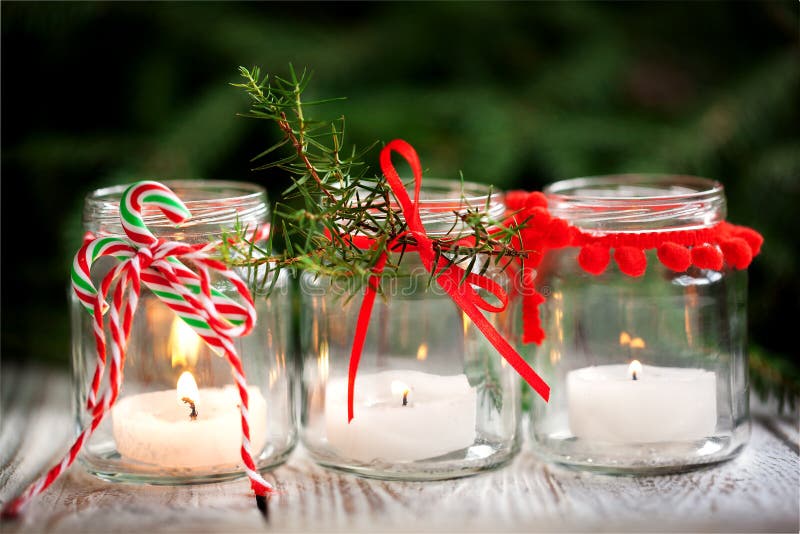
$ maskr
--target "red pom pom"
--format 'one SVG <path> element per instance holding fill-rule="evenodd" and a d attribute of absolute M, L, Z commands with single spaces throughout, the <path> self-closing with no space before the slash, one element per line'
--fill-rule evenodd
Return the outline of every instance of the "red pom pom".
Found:
<path fill-rule="evenodd" d="M 504 202 L 509 211 L 518 211 L 527 208 L 547 208 L 547 201 L 545 196 L 540 192 L 529 192 L 522 190 L 516 190 L 514 191 L 510 191 L 505 194 Z"/>
<path fill-rule="evenodd" d="M 555 248 L 561 248 L 567 246 L 570 241 L 570 235 L 569 226 L 565 219 L 553 218 L 548 225 L 547 236 L 547 242 L 550 247 Z"/>
<path fill-rule="evenodd" d="M 528 191 L 518 190 L 507 192 L 504 200 L 505 204 L 509 211 L 517 211 L 525 207 L 525 203 L 529 195 Z"/>
<path fill-rule="evenodd" d="M 737 269 L 746 269 L 752 261 L 753 255 L 751 248 L 747 241 L 742 238 L 734 238 L 720 243 L 720 247 L 724 255 L 725 261 L 728 265 Z"/>
<path fill-rule="evenodd" d="M 547 200 L 544 194 L 537 191 L 528 194 L 524 202 L 524 206 L 527 208 L 535 208 L 539 207 L 543 208 L 547 208 Z"/>
<path fill-rule="evenodd" d="M 548 225 L 551 219 L 549 212 L 543 208 L 527 208 L 514 217 L 520 223 L 525 222 L 525 227 L 520 232 L 523 248 L 530 250 L 530 249 L 542 246 L 547 236 Z"/>
<path fill-rule="evenodd" d="M 540 265 L 544 257 L 542 251 L 534 249 L 528 252 L 528 256 L 524 261 L 526 265 L 532 268 L 536 268 Z"/>
<path fill-rule="evenodd" d="M 721 270 L 723 263 L 723 256 L 720 250 L 715 246 L 708 244 L 703 244 L 692 248 L 691 254 L 692 258 L 692 263 L 697 267 L 702 269 Z"/>
<path fill-rule="evenodd" d="M 537 227 L 530 226 L 518 231 L 522 239 L 522 248 L 526 250 L 535 249 L 541 247 L 545 236 L 544 232 Z"/>
<path fill-rule="evenodd" d="M 534 343 L 538 345 L 542 342 L 545 336 L 544 332 L 541 327 L 541 323 L 539 311 L 539 306 L 545 302 L 545 298 L 534 289 L 532 276 L 535 276 L 533 270 L 526 268 L 525 285 L 522 303 L 523 321 L 523 344 Z"/>
<path fill-rule="evenodd" d="M 583 247 L 579 253 L 578 258 L 579 265 L 587 272 L 594 275 L 598 275 L 604 272 L 610 261 L 610 254 L 609 249 L 601 245 L 588 245 Z"/>
<path fill-rule="evenodd" d="M 531 217 L 528 222 L 528 225 L 543 229 L 543 231 L 551 221 L 552 217 L 545 207 L 533 207 L 525 210 L 522 214 L 525 217 Z"/>
<path fill-rule="evenodd" d="M 686 271 L 691 264 L 691 252 L 685 247 L 673 242 L 665 242 L 658 248 L 657 253 L 658 258 L 664 266 L 674 271 L 679 272 Z"/>
<path fill-rule="evenodd" d="M 620 269 L 623 273 L 633 277 L 641 276 L 646 272 L 647 261 L 644 251 L 640 248 L 628 246 L 615 248 L 614 257 Z"/>
<path fill-rule="evenodd" d="M 745 227 L 736 227 L 734 234 L 737 238 L 740 238 L 747 242 L 751 251 L 751 258 L 759 254 L 764 240 L 760 233 L 752 229 Z"/>

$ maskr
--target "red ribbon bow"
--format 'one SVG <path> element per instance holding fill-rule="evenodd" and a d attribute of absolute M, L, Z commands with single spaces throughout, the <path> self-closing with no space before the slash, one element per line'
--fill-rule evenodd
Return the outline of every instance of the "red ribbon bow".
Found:
<path fill-rule="evenodd" d="M 385 177 L 402 209 L 408 230 L 388 244 L 387 250 L 391 250 L 402 237 L 409 235 L 414 237 L 416 244 L 413 250 L 418 253 L 426 270 L 436 275 L 435 280 L 450 296 L 457 305 L 472 321 L 503 357 L 546 402 L 549 398 L 550 388 L 485 317 L 481 311 L 500 312 L 506 308 L 508 297 L 500 285 L 485 276 L 467 272 L 462 268 L 449 262 L 440 256 L 437 260 L 432 241 L 427 235 L 419 213 L 419 199 L 422 180 L 422 168 L 418 155 L 412 146 L 400 139 L 389 142 L 382 150 L 380 156 L 380 164 Z M 384 250 L 373 268 L 359 314 L 350 358 L 348 381 L 348 422 L 353 419 L 354 387 L 358 367 L 369 324 L 369 320 L 382 273 L 388 256 Z M 391 160 L 393 150 L 401 155 L 409 164 L 414 174 L 414 201 L 410 198 Z M 487 290 L 500 301 L 500 305 L 492 305 L 477 292 L 474 286 Z"/>

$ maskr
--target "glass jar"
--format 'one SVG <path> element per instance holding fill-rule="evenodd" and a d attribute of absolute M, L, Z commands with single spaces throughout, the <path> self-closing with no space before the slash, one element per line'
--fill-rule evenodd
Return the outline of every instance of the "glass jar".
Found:
<path fill-rule="evenodd" d="M 301 427 L 301 437 L 312 458 L 323 465 L 369 477 L 386 479 L 431 480 L 465 476 L 506 464 L 519 450 L 520 389 L 518 376 L 444 290 L 432 281 L 415 251 L 405 251 L 397 276 L 383 277 L 381 295 L 376 296 L 354 388 L 354 419 L 348 424 L 347 395 L 348 366 L 363 293 L 352 294 L 344 284 L 306 272 L 301 275 L 303 320 L 301 329 L 304 364 Z M 488 211 L 495 220 L 505 212 L 500 195 L 492 194 L 487 186 L 450 181 L 426 179 L 422 186 L 419 212 L 428 235 L 457 237 L 466 230 L 453 214 L 467 209 Z M 508 311 L 485 314 L 500 331 L 510 322 Z M 485 275 L 506 286 L 509 282 L 505 274 L 490 267 Z M 487 258 L 479 258 L 473 270 L 478 271 Z M 389 261 L 399 261 L 396 254 Z"/>
<path fill-rule="evenodd" d="M 552 215 L 566 219 L 590 239 L 605 239 L 614 249 L 612 260 L 601 274 L 591 275 L 580 266 L 578 246 L 548 252 L 535 283 L 548 298 L 541 311 L 546 340 L 536 349 L 534 367 L 553 388 L 549 404 L 535 398 L 530 428 L 534 449 L 550 460 L 580 468 L 615 473 L 645 473 L 680 470 L 727 459 L 737 454 L 749 438 L 749 389 L 745 348 L 746 314 L 746 272 L 720 268 L 700 268 L 693 264 L 679 272 L 665 267 L 655 248 L 659 242 L 690 239 L 724 221 L 726 208 L 723 187 L 715 181 L 688 176 L 626 175 L 568 180 L 553 184 L 545 190 Z M 638 242 L 646 260 L 645 271 L 621 257 L 620 247 Z"/>
<path fill-rule="evenodd" d="M 217 355 L 144 284 L 131 329 L 120 397 L 81 451 L 80 459 L 90 472 L 104 479 L 159 484 L 201 483 L 244 476 L 240 455 L 241 433 L 238 395 L 227 360 Z M 258 468 L 263 470 L 284 462 L 297 440 L 293 400 L 294 373 L 289 358 L 291 309 L 288 274 L 282 271 L 275 280 L 262 269 L 237 269 L 237 274 L 255 288 L 256 324 L 250 335 L 233 340 L 243 362 L 250 393 L 251 440 L 253 456 Z M 233 232 L 237 225 L 251 229 L 268 222 L 268 209 L 265 190 L 253 184 L 217 181 L 164 181 L 192 212 L 192 217 L 177 228 L 158 210 L 145 206 L 144 221 L 152 233 L 168 240 L 195 243 L 216 241 Z M 84 407 L 97 357 L 91 317 L 73 294 L 71 302 L 73 385 L 77 424 L 83 427 L 89 419 Z M 120 221 L 119 201 L 127 185 L 96 190 L 85 199 L 83 228 L 97 236 L 124 234 Z M 199 389 L 195 418 L 190 417 L 195 409 L 178 401 L 178 382 L 188 371 Z M 108 257 L 99 259 L 92 268 L 92 281 L 96 287 L 117 261 Z M 221 277 L 212 279 L 212 287 L 235 300 L 238 296 L 228 281 Z M 275 282 L 267 299 L 264 292 Z"/>

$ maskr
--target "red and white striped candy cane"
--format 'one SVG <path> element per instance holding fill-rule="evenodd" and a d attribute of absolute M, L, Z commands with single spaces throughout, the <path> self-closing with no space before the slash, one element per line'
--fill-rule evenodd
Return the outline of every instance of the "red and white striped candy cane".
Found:
<path fill-rule="evenodd" d="M 104 256 L 111 256 L 122 262 L 113 268 L 115 272 L 124 267 L 124 262 L 136 255 L 136 250 L 126 241 L 117 237 L 107 237 L 100 239 L 88 238 L 75 256 L 71 274 L 73 291 L 88 312 L 93 315 L 93 326 L 97 350 L 97 361 L 91 385 L 87 396 L 86 405 L 87 410 L 93 410 L 97 403 L 97 395 L 99 386 L 105 371 L 106 355 L 106 349 L 103 316 L 109 308 L 105 298 L 100 298 L 91 281 L 89 274 L 93 262 Z M 103 295 L 107 294 L 109 283 L 113 281 L 118 273 L 114 272 L 105 277 L 108 283 L 101 287 Z"/>
<path fill-rule="evenodd" d="M 110 309 L 109 328 L 112 334 L 112 359 L 109 371 L 109 388 L 100 401 L 94 403 L 91 409 L 92 418 L 89 426 L 83 429 L 74 442 L 66 456 L 60 462 L 27 488 L 24 492 L 5 506 L 2 515 L 6 517 L 16 516 L 27 503 L 51 484 L 73 463 L 86 441 L 101 423 L 104 416 L 117 399 L 122 381 L 122 373 L 127 335 L 123 327 L 127 323 L 129 333 L 130 322 L 126 318 L 135 312 L 135 303 L 124 303 L 124 292 L 131 279 L 127 270 L 116 267 L 107 275 L 106 280 L 112 280 L 118 276 L 123 275 L 114 291 L 113 306 L 109 308 L 105 300 L 110 284 L 104 282 L 96 297 L 92 311 L 101 323 L 100 329 L 95 328 L 95 334 L 98 350 L 98 362 L 101 354 L 104 365 L 105 353 L 105 336 L 102 325 L 102 309 Z M 119 324 L 120 310 L 126 319 L 122 326 Z"/>
<path fill-rule="evenodd" d="M 275 491 L 257 470 L 252 454 L 250 439 L 249 399 L 244 369 L 232 339 L 248 334 L 254 326 L 256 314 L 252 298 L 244 282 L 221 262 L 212 259 L 209 255 L 218 244 L 190 245 L 158 239 L 147 228 L 142 217 L 143 204 L 155 205 L 174 223 L 179 224 L 192 216 L 185 206 L 169 188 L 157 182 L 147 181 L 132 185 L 124 192 L 120 205 L 121 220 L 128 240 L 115 236 L 93 238 L 89 235 L 75 257 L 72 268 L 72 287 L 79 301 L 92 316 L 98 358 L 87 398 L 87 406 L 92 418 L 90 423 L 78 436 L 65 457 L 3 509 L 3 516 L 16 516 L 30 500 L 49 486 L 73 463 L 82 447 L 117 400 L 121 388 L 127 343 L 143 282 L 188 324 L 216 351 L 226 356 L 241 398 L 240 406 L 242 430 L 241 457 L 256 496 L 263 497 Z M 119 262 L 101 281 L 99 292 L 92 283 L 90 275 L 92 264 L 102 257 L 115 257 Z M 212 289 L 210 270 L 229 280 L 244 302 L 237 302 Z M 108 388 L 100 395 L 99 388 L 105 371 L 107 354 L 103 315 L 107 313 L 109 320 L 111 357 Z M 116 280 L 112 303 L 108 305 L 106 296 Z M 182 263 L 179 258 L 192 262 L 197 269 L 196 273 Z"/>

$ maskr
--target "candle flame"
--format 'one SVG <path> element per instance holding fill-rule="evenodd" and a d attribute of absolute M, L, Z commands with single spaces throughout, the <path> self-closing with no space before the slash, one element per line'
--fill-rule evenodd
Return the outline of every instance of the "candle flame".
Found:
<path fill-rule="evenodd" d="M 631 343 L 631 339 L 630 335 L 626 332 L 625 333 L 624 331 L 620 333 L 619 340 L 620 345 L 628 345 Z"/>
<path fill-rule="evenodd" d="M 643 367 L 641 363 L 637 360 L 633 360 L 629 366 L 628 373 L 630 377 L 634 380 L 638 380 L 642 375 Z"/>
<path fill-rule="evenodd" d="M 180 366 L 185 367 L 194 366 L 197 362 L 202 340 L 191 327 L 178 317 L 175 317 L 172 323 L 168 342 L 171 359 L 171 364 L 173 368 Z"/>
<path fill-rule="evenodd" d="M 393 380 L 391 383 L 391 389 L 392 395 L 402 395 L 402 403 L 405 407 L 408 403 L 408 397 L 410 390 L 409 386 L 403 382 L 398 380 Z"/>
<path fill-rule="evenodd" d="M 185 370 L 180 376 L 177 382 L 177 400 L 180 405 L 184 405 L 189 402 L 197 404 L 199 400 L 199 392 L 197 384 L 191 372 Z M 184 400 L 189 398 L 189 401 Z"/>
<path fill-rule="evenodd" d="M 633 349 L 641 349 L 646 347 L 646 345 L 643 339 L 639 337 L 637 337 L 630 340 L 630 347 Z"/>
<path fill-rule="evenodd" d="M 416 357 L 418 361 L 423 361 L 427 359 L 428 353 L 428 347 L 426 343 L 423 343 L 419 346 Z"/>

